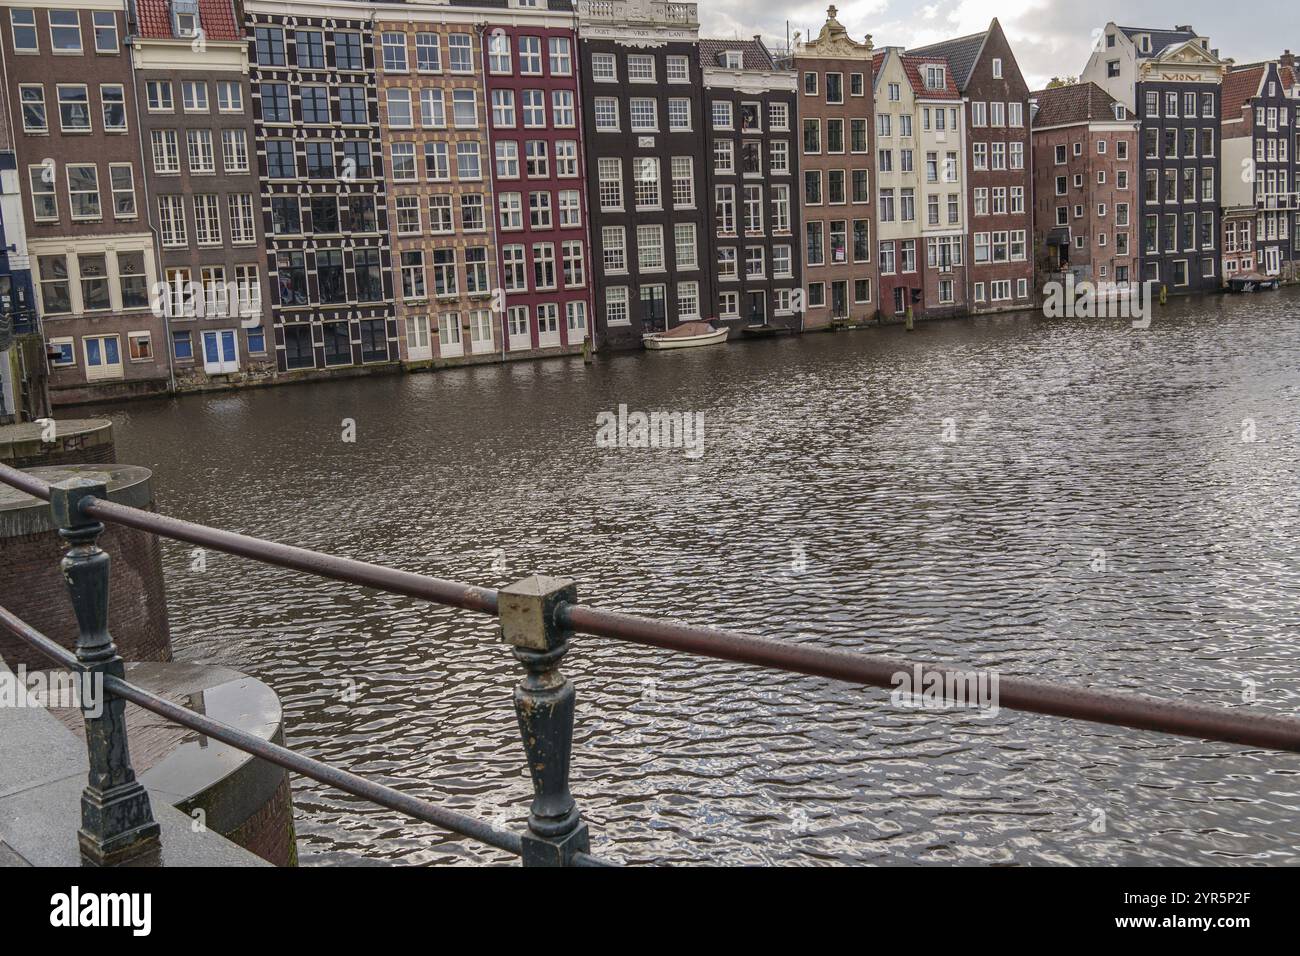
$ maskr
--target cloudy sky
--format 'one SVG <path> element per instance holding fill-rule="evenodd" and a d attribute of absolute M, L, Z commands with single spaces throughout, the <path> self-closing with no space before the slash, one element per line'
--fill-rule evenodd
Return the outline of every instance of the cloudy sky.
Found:
<path fill-rule="evenodd" d="M 1235 4 L 1214 0 L 1022 0 L 846 0 L 837 3 L 839 20 L 856 40 L 869 32 L 877 46 L 917 46 L 984 30 L 995 15 L 1000 20 L 1031 89 L 1041 88 L 1055 74 L 1077 75 L 1087 62 L 1094 36 L 1111 20 L 1124 25 L 1172 28 L 1175 24 L 1190 24 L 1225 56 L 1243 63 L 1276 57 L 1286 46 L 1300 53 L 1300 16 L 1293 0 L 1249 0 Z M 829 0 L 698 0 L 702 35 L 721 38 L 748 37 L 760 32 L 768 43 L 784 47 L 788 18 L 790 31 L 815 36 L 823 24 Z"/>

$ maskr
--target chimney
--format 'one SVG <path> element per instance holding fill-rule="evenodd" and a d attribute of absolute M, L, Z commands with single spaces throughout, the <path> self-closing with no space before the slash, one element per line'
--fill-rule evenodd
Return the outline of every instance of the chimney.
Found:
<path fill-rule="evenodd" d="M 1195 34 L 1195 31 L 1191 25 L 1177 25 L 1174 31 L 1191 33 Z"/>
<path fill-rule="evenodd" d="M 1293 69 L 1295 69 L 1295 55 L 1287 48 L 1279 58 L 1279 62 L 1281 66 Z"/>

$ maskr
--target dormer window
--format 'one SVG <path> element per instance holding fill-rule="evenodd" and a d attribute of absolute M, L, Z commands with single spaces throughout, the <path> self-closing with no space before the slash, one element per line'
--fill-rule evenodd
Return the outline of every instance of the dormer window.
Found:
<path fill-rule="evenodd" d="M 740 51 L 730 50 L 721 54 L 722 66 L 727 69 L 738 70 L 742 68 L 743 62 L 743 53 Z"/>
<path fill-rule="evenodd" d="M 1123 104 L 1116 104 L 1114 107 L 1114 114 L 1117 121 L 1125 121 L 1127 113 L 1126 108 Z"/>
<path fill-rule="evenodd" d="M 198 36 L 201 27 L 198 4 L 197 0 L 172 0 L 171 6 L 173 31 L 175 37 L 188 38 Z"/>
<path fill-rule="evenodd" d="M 927 89 L 940 90 L 946 88 L 946 69 L 942 66 L 931 65 L 925 67 L 925 85 Z"/>
<path fill-rule="evenodd" d="M 1144 53 L 1151 53 L 1151 40 L 1150 35 L 1139 35 L 1138 39 L 1139 49 Z"/>

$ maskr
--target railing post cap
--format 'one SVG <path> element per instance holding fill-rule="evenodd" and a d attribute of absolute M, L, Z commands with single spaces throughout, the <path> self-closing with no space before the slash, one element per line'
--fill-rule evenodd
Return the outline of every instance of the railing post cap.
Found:
<path fill-rule="evenodd" d="M 57 526 L 63 528 L 83 526 L 95 523 L 94 519 L 83 514 L 80 509 L 80 504 L 85 498 L 92 497 L 107 499 L 107 486 L 103 483 L 83 476 L 69 478 L 50 484 L 50 503 L 52 515 Z"/>
<path fill-rule="evenodd" d="M 539 651 L 550 651 L 566 643 L 568 634 L 558 623 L 555 612 L 560 603 L 576 603 L 576 585 L 573 579 L 534 575 L 498 590 L 498 614 L 503 638 L 513 646 Z"/>

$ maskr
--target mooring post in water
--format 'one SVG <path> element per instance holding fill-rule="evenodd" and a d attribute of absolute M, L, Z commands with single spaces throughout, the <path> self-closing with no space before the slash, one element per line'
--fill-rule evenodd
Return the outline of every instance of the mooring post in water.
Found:
<path fill-rule="evenodd" d="M 906 309 L 905 318 L 905 329 L 911 332 L 914 328 L 914 320 L 912 307 L 910 306 Z"/>
<path fill-rule="evenodd" d="M 116 865 L 159 848 L 159 827 L 152 815 L 148 793 L 135 777 L 130 759 L 123 699 L 106 693 L 101 682 L 104 676 L 124 677 L 124 664 L 109 633 L 108 618 L 110 556 L 96 544 L 104 525 L 82 513 L 80 504 L 89 497 L 107 500 L 106 486 L 83 478 L 50 484 L 52 516 L 70 547 L 60 563 L 79 627 L 75 654 L 85 669 L 80 686 L 80 702 L 83 713 L 89 766 L 88 782 L 81 799 L 81 826 L 77 836 L 84 861 L 97 865 Z"/>
<path fill-rule="evenodd" d="M 503 636 L 527 672 L 514 691 L 514 702 L 535 794 L 528 818 L 529 832 L 524 835 L 522 861 L 525 866 L 569 866 L 576 853 L 589 851 L 589 834 L 568 787 L 573 737 L 575 694 L 573 686 L 558 669 L 573 632 L 562 627 L 556 618 L 559 607 L 565 603 L 576 603 L 576 586 L 572 580 L 534 575 L 498 591 L 498 613 Z"/>

